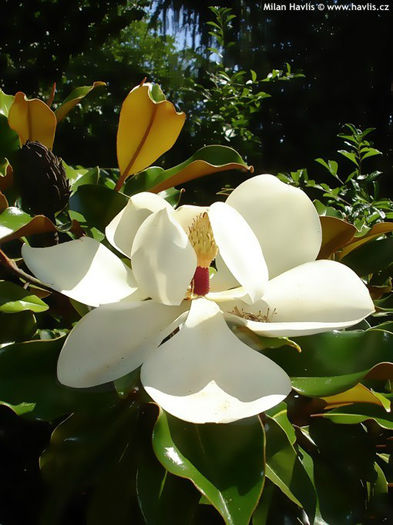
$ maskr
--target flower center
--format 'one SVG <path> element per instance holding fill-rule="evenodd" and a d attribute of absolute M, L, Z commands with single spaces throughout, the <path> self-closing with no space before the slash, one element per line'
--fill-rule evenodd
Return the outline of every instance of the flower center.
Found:
<path fill-rule="evenodd" d="M 205 212 L 195 217 L 189 229 L 188 237 L 196 253 L 197 257 L 197 266 L 191 285 L 192 293 L 196 295 L 206 295 L 209 291 L 209 266 L 218 253 L 218 248 L 215 241 L 208 214 Z"/>

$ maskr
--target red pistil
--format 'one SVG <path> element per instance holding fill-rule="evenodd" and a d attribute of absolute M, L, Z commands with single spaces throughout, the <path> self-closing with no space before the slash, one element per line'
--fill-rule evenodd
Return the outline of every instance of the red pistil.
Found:
<path fill-rule="evenodd" d="M 197 266 L 194 275 L 192 282 L 192 289 L 194 294 L 197 295 L 202 296 L 206 295 L 209 291 L 210 287 L 209 272 L 209 268 L 205 267 Z"/>

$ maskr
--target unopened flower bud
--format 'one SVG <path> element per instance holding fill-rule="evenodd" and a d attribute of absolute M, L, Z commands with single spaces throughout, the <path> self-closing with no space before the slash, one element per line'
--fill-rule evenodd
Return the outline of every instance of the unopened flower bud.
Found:
<path fill-rule="evenodd" d="M 54 220 L 55 213 L 63 210 L 69 201 L 70 193 L 70 188 L 61 159 L 53 154 L 48 148 L 39 142 L 31 141 L 27 141 L 21 149 L 16 153 L 12 163 L 15 183 L 19 191 L 22 201 L 22 207 L 31 214 L 43 214 Z"/>

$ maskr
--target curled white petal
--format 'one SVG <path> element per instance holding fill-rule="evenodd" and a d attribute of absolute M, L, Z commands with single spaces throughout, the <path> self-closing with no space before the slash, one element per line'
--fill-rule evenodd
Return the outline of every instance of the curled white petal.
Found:
<path fill-rule="evenodd" d="M 268 267 L 270 279 L 290 269 L 306 262 L 315 260 L 319 252 L 322 238 L 320 221 L 314 205 L 305 193 L 299 189 L 283 183 L 274 176 L 266 174 L 257 176 L 247 180 L 238 186 L 229 196 L 226 203 L 239 211 L 253 230 L 259 241 Z"/>
<path fill-rule="evenodd" d="M 338 262 L 327 260 L 319 260 L 310 263 L 306 263 L 290 270 L 268 282 L 263 300 L 247 306 L 243 301 L 228 301 L 221 306 L 228 313 L 227 318 L 239 324 L 243 324 L 255 332 L 268 336 L 284 336 L 307 335 L 337 329 L 345 328 L 356 324 L 375 311 L 373 302 L 366 287 L 358 276 L 348 267 Z"/>
<path fill-rule="evenodd" d="M 90 312 L 80 320 L 70 333 L 60 353 L 57 369 L 59 381 L 68 386 L 82 388 L 95 386 L 118 378 L 139 367 L 146 358 L 168 334 L 168 330 L 172 322 L 183 312 L 184 308 L 167 306 L 148 301 L 131 303 L 120 303 L 102 306 Z"/>
<path fill-rule="evenodd" d="M 138 285 L 153 299 L 168 305 L 180 304 L 184 297 L 196 269 L 197 258 L 186 234 L 180 225 L 174 220 L 173 215 L 165 208 L 150 215 L 139 228 L 134 240 L 131 253 L 132 268 Z"/>
<path fill-rule="evenodd" d="M 178 333 L 160 347 L 144 363 L 141 370 L 141 381 L 149 395 L 168 412 L 181 419 L 196 423 L 225 423 L 252 416 L 270 408 L 283 400 L 291 390 L 290 380 L 287 375 L 278 365 L 241 342 L 229 329 L 224 320 L 223 315 L 216 304 L 203 298 L 193 301 L 187 320 Z"/>
<path fill-rule="evenodd" d="M 122 253 L 130 258 L 132 244 L 137 231 L 146 218 L 152 213 L 164 208 L 171 209 L 169 203 L 159 196 L 155 194 L 147 192 L 142 192 L 130 197 L 127 204 L 112 220 L 107 226 L 105 230 L 106 237 L 111 244 Z"/>
<path fill-rule="evenodd" d="M 46 248 L 34 248 L 25 244 L 22 248 L 22 255 L 26 264 L 35 276 L 52 288 L 78 301 L 91 306 L 97 306 L 122 300 L 131 296 L 136 299 L 140 298 L 132 271 L 122 261 L 103 245 L 88 236 L 82 238 Z"/>
<path fill-rule="evenodd" d="M 268 276 L 267 267 L 257 238 L 243 217 L 233 208 L 222 202 L 216 202 L 209 209 L 208 213 L 215 240 L 222 258 L 228 268 L 237 281 L 242 285 L 249 295 L 252 301 L 260 299 L 263 293 Z"/>

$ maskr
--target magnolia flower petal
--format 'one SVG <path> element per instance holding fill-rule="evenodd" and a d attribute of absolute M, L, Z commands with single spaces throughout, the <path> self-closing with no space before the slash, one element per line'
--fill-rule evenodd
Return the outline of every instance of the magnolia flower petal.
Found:
<path fill-rule="evenodd" d="M 183 205 L 175 210 L 174 215 L 175 220 L 179 223 L 188 235 L 189 228 L 192 224 L 194 219 L 195 219 L 203 213 L 208 211 L 208 207 L 197 206 L 193 205 Z"/>
<path fill-rule="evenodd" d="M 215 240 L 223 260 L 228 268 L 235 278 L 244 288 L 250 296 L 252 301 L 260 299 L 263 293 L 268 277 L 267 267 L 258 240 L 251 229 L 241 215 L 233 208 L 222 202 L 216 202 L 209 209 L 208 213 Z"/>
<path fill-rule="evenodd" d="M 215 259 L 216 272 L 212 276 L 210 280 L 210 290 L 213 292 L 220 292 L 228 290 L 239 286 L 238 282 L 229 270 L 222 258 L 219 252 Z"/>
<path fill-rule="evenodd" d="M 179 315 L 183 312 L 184 308 L 163 305 L 149 301 L 129 303 L 119 303 L 102 306 L 90 312 L 82 318 L 69 334 L 59 356 L 57 369 L 59 381 L 68 386 L 80 388 L 90 387 L 105 383 L 116 379 L 139 367 L 143 361 L 159 344 L 168 334 L 168 328 Z"/>
<path fill-rule="evenodd" d="M 366 287 L 357 275 L 348 267 L 338 262 L 327 260 L 317 260 L 292 269 L 268 282 L 263 300 L 251 305 L 247 305 L 241 301 L 236 301 L 223 303 L 222 307 L 227 313 L 227 319 L 246 326 L 257 333 L 269 336 L 282 336 L 305 335 L 349 327 L 356 324 L 369 315 L 374 311 L 374 306 L 368 291 Z"/>
<path fill-rule="evenodd" d="M 283 183 L 274 176 L 266 174 L 251 178 L 239 185 L 229 196 L 226 203 L 240 212 L 253 230 L 259 241 L 268 267 L 270 279 L 290 269 L 306 262 L 315 260 L 320 249 L 322 236 L 320 220 L 313 204 L 306 194 L 299 189 Z"/>
<path fill-rule="evenodd" d="M 149 216 L 140 227 L 135 237 L 131 253 L 133 271 L 138 285 L 154 300 L 169 305 L 176 305 L 181 303 L 194 274 L 196 268 L 197 258 L 186 234 L 167 209 L 163 209 Z"/>
<path fill-rule="evenodd" d="M 216 304 L 203 298 L 193 301 L 187 320 L 178 333 L 152 353 L 144 363 L 141 370 L 141 381 L 149 395 L 166 411 L 183 420 L 198 423 L 226 423 L 251 416 L 266 410 L 279 403 L 287 396 L 291 389 L 289 377 L 278 365 L 241 342 L 227 327 L 222 313 Z"/>
<path fill-rule="evenodd" d="M 170 204 L 158 195 L 147 192 L 142 192 L 130 197 L 127 204 L 113 219 L 107 226 L 105 230 L 106 237 L 111 244 L 122 253 L 130 258 L 132 244 L 136 233 L 139 228 L 144 221 L 150 214 L 163 208 L 171 209 Z"/>
<path fill-rule="evenodd" d="M 82 238 L 46 248 L 34 248 L 25 244 L 22 248 L 22 255 L 26 264 L 35 276 L 52 288 L 71 298 L 88 305 L 93 306 L 115 302 L 133 296 L 136 300 L 140 297 L 132 271 L 122 261 L 103 245 L 88 236 Z"/>

